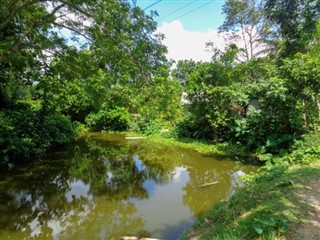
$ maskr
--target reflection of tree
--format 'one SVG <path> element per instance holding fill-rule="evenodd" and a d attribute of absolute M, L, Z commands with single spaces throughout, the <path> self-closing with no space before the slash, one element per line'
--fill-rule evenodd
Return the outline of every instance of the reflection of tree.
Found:
<path fill-rule="evenodd" d="M 147 193 L 142 186 L 147 177 L 144 171 L 139 171 L 133 158 L 134 157 L 130 152 L 130 145 L 126 144 L 121 146 L 110 146 L 106 147 L 91 139 L 86 139 L 86 147 L 76 149 L 74 156 L 71 161 L 71 165 L 69 170 L 70 175 L 80 179 L 87 184 L 90 184 L 90 192 L 96 196 L 101 195 L 108 195 L 112 198 L 123 199 L 127 199 L 130 197 L 147 198 Z"/>
<path fill-rule="evenodd" d="M 213 203 L 218 201 L 224 198 L 228 195 L 228 190 L 230 187 L 230 181 L 229 177 L 227 173 L 220 172 L 216 169 L 211 167 L 211 168 L 202 169 L 200 168 L 188 168 L 187 170 L 189 174 L 190 180 L 186 186 L 182 189 L 186 192 L 183 198 L 184 204 L 188 206 L 192 212 L 196 215 L 200 214 L 212 207 Z M 200 186 L 206 183 L 211 183 L 214 182 L 219 182 L 212 185 L 204 186 Z M 199 201 L 199 196 L 201 196 L 201 201 Z"/>
<path fill-rule="evenodd" d="M 143 165 L 147 166 L 148 174 L 148 178 L 153 180 L 157 183 L 162 183 L 169 182 L 172 178 L 175 172 L 175 168 L 180 164 L 181 156 L 181 152 L 177 151 L 173 148 L 170 148 L 156 144 L 145 141 L 140 144 L 136 146 L 138 154 L 139 154 L 139 158 L 143 160 Z"/>
<path fill-rule="evenodd" d="M 90 213 L 85 217 L 84 221 L 75 221 L 70 224 L 61 234 L 61 238 L 76 239 L 113 239 L 111 238 L 117 239 L 121 236 L 126 234 L 131 235 L 136 235 L 140 232 L 144 231 L 144 222 L 142 218 L 138 216 L 136 206 L 132 203 L 127 201 L 123 201 L 113 200 L 102 198 L 96 199 L 95 206 L 90 211 Z"/>
<path fill-rule="evenodd" d="M 192 165 L 187 168 L 190 180 L 187 185 L 182 189 L 186 192 L 183 197 L 183 203 L 189 207 L 192 212 L 196 215 L 198 215 L 206 211 L 211 208 L 214 203 L 229 196 L 234 190 L 235 186 L 232 185 L 232 180 L 231 173 L 242 167 L 234 162 L 221 160 L 216 160 L 214 164 L 212 159 L 202 157 L 202 159 L 198 159 L 196 167 Z M 195 162 L 190 159 L 194 157 L 192 153 L 184 156 L 183 161 L 191 164 Z M 211 185 L 203 186 L 202 185 L 208 183 L 216 183 Z"/>
<path fill-rule="evenodd" d="M 143 219 L 138 216 L 136 206 L 130 202 L 130 198 L 147 199 L 149 194 L 143 186 L 145 181 L 150 180 L 160 183 L 170 180 L 176 164 L 174 160 L 175 156 L 172 151 L 167 154 L 161 154 L 161 148 L 155 148 L 148 145 L 146 150 L 138 145 L 118 142 L 114 145 L 107 144 L 103 139 L 87 139 L 78 142 L 75 146 L 68 146 L 68 151 L 61 151 L 52 155 L 49 161 L 34 165 L 17 173 L 14 178 L 10 178 L 0 183 L 0 238 L 10 232 L 17 234 L 17 239 L 28 237 L 37 237 L 46 239 L 60 236 L 77 239 L 88 237 L 94 233 L 96 238 L 117 238 L 123 234 L 123 229 L 128 229 L 128 234 L 138 234 L 138 232 L 145 232 Z M 85 192 L 79 193 L 76 187 Z M 140 161 L 140 152 L 144 160 Z"/>
<path fill-rule="evenodd" d="M 21 236 L 32 236 L 35 234 L 43 238 L 50 238 L 54 231 L 49 226 L 53 218 L 62 218 L 66 213 L 70 204 L 64 194 L 70 190 L 68 183 L 68 174 L 62 162 L 56 162 L 56 164 L 46 163 L 31 166 L 30 168 L 16 175 L 14 179 L 10 179 L 0 185 L 0 232 L 10 231 L 11 232 L 20 232 Z M 74 210 L 81 213 L 81 208 L 77 209 L 75 204 Z"/>

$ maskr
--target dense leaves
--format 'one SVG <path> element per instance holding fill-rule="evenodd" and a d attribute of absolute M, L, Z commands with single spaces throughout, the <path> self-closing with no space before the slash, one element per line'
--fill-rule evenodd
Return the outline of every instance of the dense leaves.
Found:
<path fill-rule="evenodd" d="M 210 63 L 199 63 L 197 69 L 187 80 L 187 94 L 191 104 L 189 109 L 190 113 L 185 119 L 177 125 L 176 132 L 178 136 L 201 138 L 218 141 L 227 141 L 245 146 L 248 152 L 254 153 L 257 158 L 266 161 L 271 159 L 273 155 L 285 155 L 296 139 L 300 139 L 301 135 L 309 131 L 318 131 L 320 118 L 319 87 L 320 72 L 319 57 L 314 52 L 305 54 L 299 53 L 290 58 L 274 59 L 267 57 L 256 59 L 243 63 L 225 61 L 226 52 L 221 58 Z"/>
<path fill-rule="evenodd" d="M 75 138 L 74 125 L 80 126 L 84 122 L 92 130 L 125 130 L 134 126 L 140 126 L 156 119 L 162 122 L 171 121 L 173 124 L 183 111 L 180 103 L 181 89 L 179 82 L 169 77 L 169 64 L 165 58 L 166 48 L 161 44 L 162 36 L 154 34 L 156 24 L 152 16 L 146 15 L 142 9 L 131 5 L 129 1 L 87 1 L 79 0 L 25 1 L 1 0 L 0 30 L 0 105 L 1 127 L 0 131 L 1 165 L 6 165 L 43 154 L 47 150 L 59 144 L 64 144 Z"/>
<path fill-rule="evenodd" d="M 307 44 L 311 37 L 314 33 L 316 29 L 316 24 L 319 19 L 320 15 L 320 2 L 317 0 L 264 0 L 264 5 L 266 18 L 270 20 L 274 24 L 278 27 L 281 36 L 283 40 L 282 45 L 282 56 L 291 56 L 298 52 L 305 52 Z"/>
<path fill-rule="evenodd" d="M 70 142 L 75 136 L 75 131 L 69 117 L 61 115 L 42 115 L 39 105 L 20 102 L 22 103 L 16 103 L 14 107 L 15 110 L 4 110 L 0 112 L 0 118 L 1 124 L 0 133 L 1 155 L 3 160 L 2 164 L 7 164 L 12 163 L 13 160 L 26 160 L 31 157 L 35 157 L 44 153 L 48 148 L 58 144 L 62 144 Z"/>
<path fill-rule="evenodd" d="M 172 64 L 165 59 L 166 48 L 161 44 L 164 35 L 154 33 L 157 26 L 152 14 L 147 16 L 143 10 L 127 1 L 92 1 L 76 0 L 26 1 L 0 0 L 0 131 L 1 165 L 10 166 L 14 162 L 40 155 L 52 147 L 69 142 L 75 137 L 74 125 L 79 127 L 85 125 L 92 130 L 132 130 L 152 134 L 176 125 L 173 135 L 222 141 L 245 146 L 248 151 L 262 160 L 267 160 L 274 154 L 284 155 L 292 143 L 307 131 L 318 131 L 320 118 L 319 24 L 319 0 L 265 0 L 226 1 L 222 11 L 226 18 L 219 31 L 230 33 L 225 52 L 215 52 L 211 62 L 205 63 L 186 60 L 180 61 L 171 70 Z M 181 93 L 190 104 L 186 116 L 182 120 L 182 110 Z"/>

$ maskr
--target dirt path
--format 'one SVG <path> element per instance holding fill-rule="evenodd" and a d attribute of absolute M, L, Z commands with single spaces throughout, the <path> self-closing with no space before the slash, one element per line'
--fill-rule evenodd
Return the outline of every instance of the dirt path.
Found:
<path fill-rule="evenodd" d="M 307 206 L 307 214 L 302 221 L 302 224 L 297 227 L 294 233 L 288 234 L 288 239 L 295 240 L 320 240 L 320 179 L 311 182 L 307 184 L 306 188 L 297 191 L 297 195 L 301 200 L 303 204 Z"/>

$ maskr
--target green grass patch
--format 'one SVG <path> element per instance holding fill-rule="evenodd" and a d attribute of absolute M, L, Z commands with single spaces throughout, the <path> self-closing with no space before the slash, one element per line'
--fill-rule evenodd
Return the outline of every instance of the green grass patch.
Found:
<path fill-rule="evenodd" d="M 197 239 L 281 239 L 293 224 L 299 224 L 305 215 L 308 207 L 305 203 L 299 200 L 295 193 L 299 189 L 303 188 L 311 181 L 320 181 L 320 163 L 308 166 L 295 166 L 290 168 L 281 166 L 276 167 L 266 172 L 256 175 L 247 183 L 247 187 L 239 191 L 228 200 L 216 204 L 211 211 L 204 215 L 200 216 L 198 220 L 190 231 L 185 235 L 183 239 L 188 239 L 192 238 Z"/>
<path fill-rule="evenodd" d="M 153 142 L 165 145 L 170 146 L 194 150 L 204 155 L 212 157 L 229 157 L 234 158 L 238 160 L 247 162 L 248 156 L 244 151 L 243 147 L 239 145 L 233 145 L 229 143 L 217 143 L 209 141 L 204 141 L 187 138 L 167 138 L 160 136 L 151 136 L 147 139 Z"/>

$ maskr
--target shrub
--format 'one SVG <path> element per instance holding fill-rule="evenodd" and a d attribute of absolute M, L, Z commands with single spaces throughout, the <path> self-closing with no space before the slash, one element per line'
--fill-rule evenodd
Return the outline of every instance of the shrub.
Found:
<path fill-rule="evenodd" d="M 37 105 L 28 103 L 18 103 L 11 109 L 0 112 L 0 150 L 1 148 L 0 156 L 1 158 L 0 165 L 4 166 L 8 166 L 13 163 L 18 161 L 27 160 L 35 156 L 39 156 L 45 153 L 50 147 L 66 143 L 74 139 L 75 135 L 74 128 L 69 118 L 61 115 L 44 115 L 41 112 L 41 107 Z"/>
<path fill-rule="evenodd" d="M 163 125 L 161 121 L 159 120 L 150 120 L 141 124 L 140 129 L 144 134 L 149 136 L 152 135 L 160 134 L 161 130 L 163 127 Z"/>
<path fill-rule="evenodd" d="M 196 122 L 192 117 L 188 117 L 178 123 L 177 124 L 174 131 L 176 136 L 180 138 L 187 138 L 206 139 L 210 139 L 210 140 L 214 139 L 215 132 L 212 126 L 207 122 Z"/>
<path fill-rule="evenodd" d="M 76 121 L 72 123 L 74 124 L 72 125 L 74 125 L 77 137 L 78 138 L 80 138 L 84 136 L 88 133 L 90 129 L 88 129 L 86 125 L 77 121 Z"/>
<path fill-rule="evenodd" d="M 48 138 L 49 144 L 50 145 L 56 145 L 65 144 L 69 142 L 73 139 L 75 138 L 75 129 L 69 117 L 61 115 L 52 115 L 50 116 L 46 116 L 45 115 L 42 130 L 43 128 L 43 135 Z"/>
<path fill-rule="evenodd" d="M 104 130 L 113 131 L 123 131 L 128 129 L 129 128 L 132 121 L 131 116 L 127 109 L 122 107 L 117 107 L 114 109 L 101 110 L 97 113 L 92 113 L 87 116 L 85 121 L 88 126 L 91 130 L 98 131 Z"/>
<path fill-rule="evenodd" d="M 318 162 L 320 157 L 320 134 L 317 132 L 311 132 L 308 134 L 304 135 L 302 140 L 300 140 L 296 141 L 292 148 L 291 153 L 280 159 L 278 160 L 281 162 L 288 162 L 292 164 L 308 164 L 316 162 Z"/>

